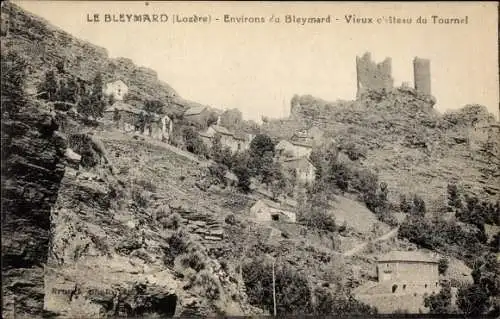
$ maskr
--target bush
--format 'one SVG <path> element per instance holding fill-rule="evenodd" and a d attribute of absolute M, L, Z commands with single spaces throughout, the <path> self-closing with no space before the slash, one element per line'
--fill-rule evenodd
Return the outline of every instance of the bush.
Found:
<path fill-rule="evenodd" d="M 439 220 L 433 222 L 418 215 L 416 216 L 409 216 L 400 226 L 398 233 L 398 238 L 406 238 L 410 241 L 422 247 L 433 250 L 440 250 L 459 258 L 469 263 L 485 248 L 479 241 L 475 232 L 467 229 L 452 221 L 450 222 Z"/>
<path fill-rule="evenodd" d="M 204 256 L 199 252 L 191 252 L 180 256 L 179 257 L 181 264 L 185 267 L 189 267 L 198 272 L 206 268 L 206 263 L 205 261 L 206 257 Z"/>
<path fill-rule="evenodd" d="M 440 275 L 445 275 L 449 266 L 449 262 L 447 258 L 440 258 L 439 261 L 438 266 L 438 270 Z"/>
<path fill-rule="evenodd" d="M 443 286 L 438 294 L 433 294 L 424 298 L 424 306 L 428 308 L 430 313 L 437 314 L 446 314 L 450 313 L 451 305 L 451 288 L 449 284 Z"/>
<path fill-rule="evenodd" d="M 162 218 L 161 218 L 160 222 L 163 227 L 169 229 L 177 230 L 180 226 L 182 221 L 182 217 L 178 213 L 175 213 L 171 214 Z"/>
<path fill-rule="evenodd" d="M 222 292 L 222 287 L 218 278 L 207 270 L 203 270 L 198 273 L 195 279 L 193 285 L 200 287 L 204 290 L 205 294 L 203 294 L 211 300 L 215 300 L 219 298 Z"/>
<path fill-rule="evenodd" d="M 311 291 L 307 279 L 292 268 L 284 265 L 276 265 L 275 270 L 276 306 L 278 315 L 292 315 L 312 313 L 311 297 Z M 267 310 L 272 313 L 274 308 L 273 300 L 272 277 L 272 265 L 260 258 L 252 261 L 243 266 L 243 280 L 244 280 L 249 303 Z"/>
<path fill-rule="evenodd" d="M 189 234 L 184 231 L 183 229 L 179 229 L 168 238 L 167 241 L 168 247 L 164 247 L 164 263 L 169 266 L 174 266 L 174 261 L 176 257 L 187 252 L 190 244 L 190 239 Z"/>
<path fill-rule="evenodd" d="M 234 214 L 230 214 L 226 216 L 225 221 L 227 224 L 231 225 L 235 225 L 236 223 L 236 219 Z"/>

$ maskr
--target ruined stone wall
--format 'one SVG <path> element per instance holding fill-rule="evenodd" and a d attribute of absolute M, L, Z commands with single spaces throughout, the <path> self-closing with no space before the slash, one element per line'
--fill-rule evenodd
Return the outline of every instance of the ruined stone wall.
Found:
<path fill-rule="evenodd" d="M 363 93 L 369 90 L 382 90 L 380 89 L 392 90 L 394 81 L 391 75 L 392 71 L 392 62 L 391 58 L 387 58 L 382 62 L 378 64 L 371 60 L 371 54 L 368 52 L 361 57 L 356 57 L 357 83 L 357 95 L 358 97 Z"/>
<path fill-rule="evenodd" d="M 426 94 L 427 95 L 431 95 L 431 83 L 430 64 L 430 60 L 426 59 L 422 59 L 417 57 L 415 57 L 413 61 L 414 69 L 414 80 L 415 90 L 420 93 Z"/>

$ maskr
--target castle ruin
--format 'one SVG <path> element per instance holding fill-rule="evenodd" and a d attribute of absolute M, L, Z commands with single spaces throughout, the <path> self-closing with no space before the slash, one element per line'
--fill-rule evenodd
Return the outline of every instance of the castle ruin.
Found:
<path fill-rule="evenodd" d="M 389 91 L 393 89 L 394 84 L 394 80 L 391 75 L 392 71 L 392 58 L 387 58 L 378 64 L 371 60 L 371 52 L 367 52 L 361 57 L 356 56 L 357 86 L 357 96 L 358 98 L 364 93 L 369 90 L 384 90 Z M 423 59 L 415 57 L 413 61 L 414 73 L 414 87 L 417 92 L 427 95 L 431 95 L 430 62 L 428 59 Z"/>
<path fill-rule="evenodd" d="M 392 62 L 391 58 L 387 58 L 382 62 L 377 64 L 371 60 L 371 54 L 367 51 L 361 58 L 357 56 L 356 59 L 357 81 L 357 97 L 368 90 L 379 90 L 383 89 L 388 90 L 392 90 L 394 81 L 391 75 L 392 71 Z"/>
<path fill-rule="evenodd" d="M 430 65 L 430 60 L 426 59 L 422 59 L 415 57 L 413 61 L 414 71 L 414 85 L 416 91 L 427 95 L 431 95 L 431 88 Z"/>

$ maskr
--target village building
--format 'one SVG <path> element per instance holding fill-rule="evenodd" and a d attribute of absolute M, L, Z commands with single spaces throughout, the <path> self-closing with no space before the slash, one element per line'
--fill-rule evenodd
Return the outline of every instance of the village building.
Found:
<path fill-rule="evenodd" d="M 308 129 L 298 131 L 292 136 L 291 140 L 300 144 L 315 146 L 319 146 L 323 144 L 324 140 L 324 133 L 322 130 L 315 126 L 312 127 Z"/>
<path fill-rule="evenodd" d="M 249 134 L 234 133 L 229 131 L 228 129 L 222 126 L 218 125 L 212 125 L 204 131 L 200 132 L 199 135 L 204 143 L 208 147 L 212 147 L 213 141 L 216 136 L 220 136 L 221 142 L 222 147 L 228 147 L 233 154 L 239 152 L 243 151 L 249 148 L 253 136 Z"/>
<path fill-rule="evenodd" d="M 130 105 L 121 101 L 116 101 L 113 105 L 109 106 L 104 110 L 103 114 L 103 118 L 106 120 L 115 122 L 118 128 L 127 132 L 135 131 L 135 125 L 137 121 L 138 117 L 142 110 L 137 109 Z"/>
<path fill-rule="evenodd" d="M 237 142 L 237 152 L 243 152 L 249 149 L 250 147 L 251 141 L 253 140 L 254 136 L 253 134 L 241 133 L 236 133 L 235 132 L 234 137 Z"/>
<path fill-rule="evenodd" d="M 210 118 L 213 114 L 213 113 L 208 106 L 199 105 L 188 108 L 183 114 L 184 120 L 190 124 L 191 124 L 203 127 L 207 127 L 206 126 Z"/>
<path fill-rule="evenodd" d="M 439 292 L 441 288 L 439 282 L 438 262 L 437 258 L 426 253 L 415 251 L 393 251 L 378 258 L 376 267 L 378 282 L 370 282 L 356 289 L 354 293 L 357 299 L 369 305 L 377 307 L 380 313 L 391 313 L 397 310 L 406 311 L 410 313 L 416 313 L 429 311 L 424 306 L 424 296 Z"/>
<path fill-rule="evenodd" d="M 283 159 L 281 163 L 284 170 L 289 172 L 293 172 L 294 175 L 298 184 L 308 184 L 312 183 L 315 179 L 316 169 L 314 165 L 310 161 L 307 157 L 303 156 L 302 157 L 288 158 Z"/>
<path fill-rule="evenodd" d="M 259 199 L 250 209 L 250 214 L 256 221 L 261 222 L 281 221 L 295 223 L 296 221 L 296 213 L 290 210 L 284 208 L 278 203 L 269 200 Z"/>
<path fill-rule="evenodd" d="M 294 141 L 281 140 L 275 147 L 276 155 L 280 158 L 290 158 L 301 157 L 306 156 L 304 157 L 309 157 L 312 151 L 312 145 L 310 144 Z"/>
<path fill-rule="evenodd" d="M 114 101 L 123 101 L 124 98 L 128 92 L 128 86 L 121 80 L 117 80 L 112 82 L 107 83 L 104 89 L 103 90 L 104 95 L 109 96 L 107 97 L 112 96 Z"/>

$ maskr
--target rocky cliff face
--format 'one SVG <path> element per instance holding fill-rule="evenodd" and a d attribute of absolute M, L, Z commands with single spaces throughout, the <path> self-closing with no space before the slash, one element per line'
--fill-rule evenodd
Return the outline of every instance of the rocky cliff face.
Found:
<path fill-rule="evenodd" d="M 59 187 L 65 168 L 64 154 L 66 150 L 66 139 L 57 130 L 53 115 L 43 111 L 36 104 L 22 108 L 19 112 L 3 115 L 2 120 L 2 266 L 4 301 L 4 316 L 11 314 L 15 308 L 16 314 L 30 314 L 38 317 L 42 313 L 44 293 L 43 276 L 43 268 L 47 260 L 49 246 L 51 210 L 57 198 Z"/>

